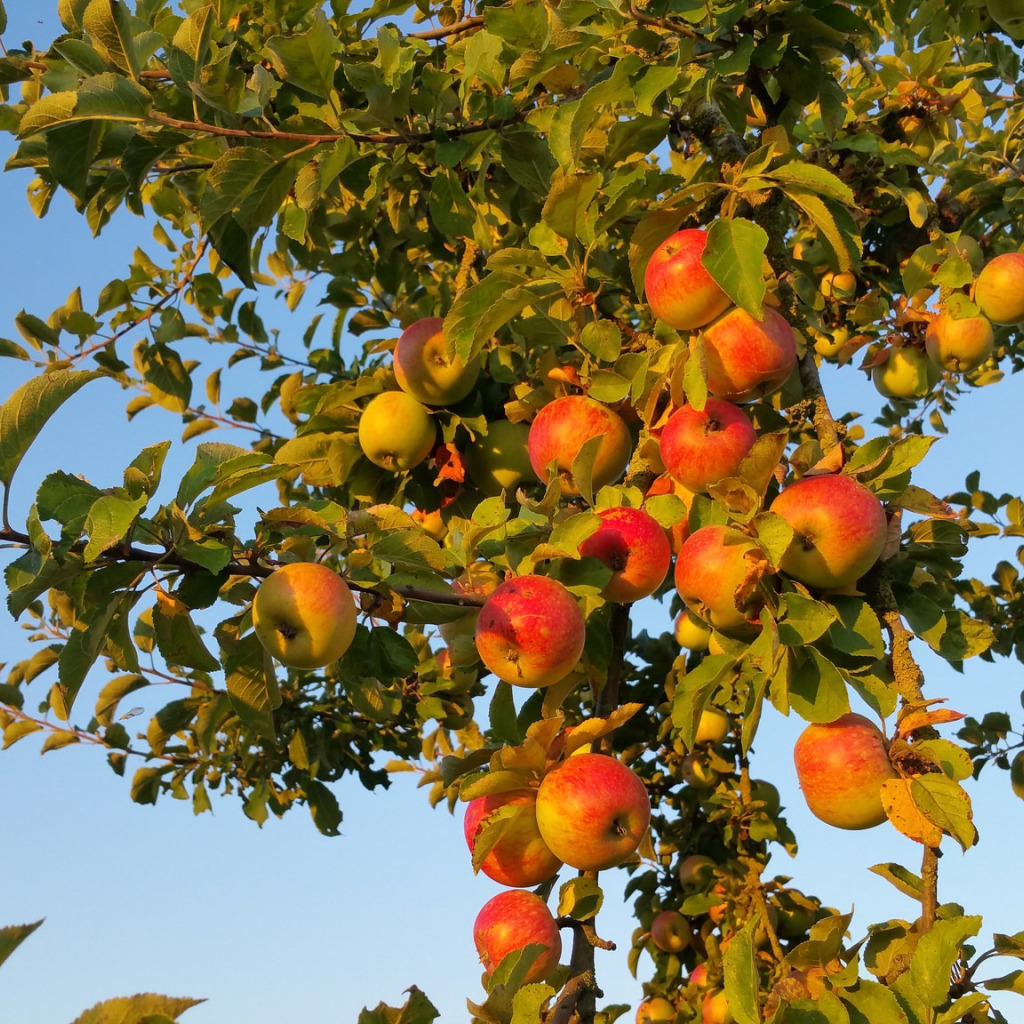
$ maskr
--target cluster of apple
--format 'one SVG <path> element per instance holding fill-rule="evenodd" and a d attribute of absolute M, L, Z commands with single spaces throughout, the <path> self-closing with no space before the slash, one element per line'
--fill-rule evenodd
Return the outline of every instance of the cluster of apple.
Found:
<path fill-rule="evenodd" d="M 541 769 L 525 770 L 521 760 L 515 768 L 493 766 L 490 780 L 501 779 L 497 789 L 468 801 L 464 819 L 464 834 L 475 866 L 491 879 L 508 888 L 492 898 L 480 909 L 473 926 L 474 941 L 486 972 L 490 975 L 506 956 L 523 951 L 528 946 L 539 946 L 539 953 L 526 972 L 525 982 L 549 978 L 562 956 L 559 925 L 542 897 L 529 889 L 551 881 L 564 864 L 581 871 L 599 871 L 618 866 L 634 856 L 649 828 L 651 805 L 644 783 L 628 766 L 611 756 L 590 751 L 588 742 L 572 747 L 565 732 L 559 734 Z"/>
<path fill-rule="evenodd" d="M 884 346 L 870 354 L 862 368 L 869 371 L 875 388 L 886 398 L 912 401 L 928 395 L 939 381 L 942 373 L 963 374 L 978 369 L 990 358 L 994 350 L 996 326 L 1014 326 L 1024 323 L 1024 253 L 1010 252 L 993 257 L 981 268 L 970 289 L 954 292 L 942 301 L 937 312 L 911 309 L 903 313 L 912 328 L 903 343 Z M 819 333 L 814 347 L 823 356 L 834 356 L 857 343 L 845 328 L 839 326 L 831 336 Z M 961 241 L 962 255 L 980 261 L 980 251 L 975 242 L 968 246 Z M 854 291 L 827 289 L 839 299 L 851 299 Z"/>

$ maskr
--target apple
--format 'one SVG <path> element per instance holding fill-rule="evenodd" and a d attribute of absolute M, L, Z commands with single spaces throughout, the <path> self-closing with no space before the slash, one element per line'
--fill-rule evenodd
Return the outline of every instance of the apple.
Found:
<path fill-rule="evenodd" d="M 829 299 L 850 300 L 856 295 L 857 285 L 857 280 L 854 274 L 848 271 L 841 272 L 828 272 L 823 275 L 820 286 L 820 291 L 824 298 Z"/>
<path fill-rule="evenodd" d="M 708 970 L 705 963 L 698 963 L 690 972 L 688 978 L 688 983 L 700 987 L 704 987 L 707 982 L 707 976 Z"/>
<path fill-rule="evenodd" d="M 763 320 L 759 321 L 743 309 L 735 308 L 721 316 L 704 330 L 708 390 L 716 397 L 739 403 L 752 401 L 774 392 L 786 381 L 796 366 L 796 336 L 790 324 L 772 308 L 764 306 Z"/>
<path fill-rule="evenodd" d="M 646 493 L 645 498 L 649 498 L 665 494 L 672 494 L 679 498 L 687 510 L 687 514 L 678 522 L 666 528 L 672 553 L 676 555 L 689 534 L 688 510 L 694 496 L 693 492 L 675 480 L 667 473 L 661 473 L 651 484 Z"/>
<path fill-rule="evenodd" d="M 451 650 L 451 656 L 454 664 L 458 667 L 465 667 L 478 661 L 475 645 L 460 642 L 459 638 L 473 637 L 480 608 L 470 608 L 463 616 L 438 625 L 438 633 Z M 490 562 L 472 562 L 452 583 L 452 589 L 458 595 L 477 595 L 486 597 L 493 593 L 502 582 L 502 578 Z"/>
<path fill-rule="evenodd" d="M 549 849 L 539 833 L 536 817 L 536 795 L 534 791 L 518 790 L 504 793 L 481 796 L 468 803 L 464 819 L 464 836 L 472 854 L 478 838 L 488 816 L 505 807 L 515 808 L 513 816 L 505 820 L 500 837 L 481 862 L 480 869 L 487 876 L 500 884 L 513 887 L 532 887 L 546 881 L 556 874 L 562 863 Z"/>
<path fill-rule="evenodd" d="M 597 753 L 587 753 L 569 758 L 557 764 L 544 775 L 537 794 L 537 821 L 541 835 L 553 853 L 569 866 L 582 870 L 600 871 L 623 863 L 634 855 L 648 829 L 651 812 L 650 798 L 643 782 L 630 768 L 613 757 Z"/>
<path fill-rule="evenodd" d="M 886 741 L 879 727 L 864 716 L 849 712 L 832 722 L 811 724 L 799 735 L 794 748 L 794 759 L 798 780 L 809 809 L 819 819 L 836 827 L 853 830 L 871 828 L 886 820 L 880 789 L 885 781 L 898 777 L 890 761 Z"/>
<path fill-rule="evenodd" d="M 393 370 L 399 387 L 422 403 L 429 406 L 446 406 L 456 403 L 470 394 L 476 384 L 480 371 L 480 359 L 473 359 L 468 364 L 457 356 L 449 357 L 443 333 L 443 318 L 431 317 L 416 321 L 403 331 L 393 351 Z"/>
<path fill-rule="evenodd" d="M 707 707 L 702 711 L 694 739 L 695 744 L 719 744 L 729 735 L 731 724 L 730 717 L 724 712 L 714 707 Z"/>
<path fill-rule="evenodd" d="M 729 1005 L 729 1000 L 725 990 L 719 990 L 715 992 L 709 992 L 704 995 L 702 1002 L 702 1011 L 701 1024 L 733 1024 L 735 1019 L 732 1014 Z"/>
<path fill-rule="evenodd" d="M 1024 799 L 1024 751 L 1019 751 L 1010 763 L 1010 773 L 1011 787 L 1013 791 L 1019 798 Z"/>
<path fill-rule="evenodd" d="M 573 462 L 585 443 L 594 438 L 601 438 L 593 466 L 592 481 L 595 490 L 616 480 L 626 468 L 632 451 L 632 440 L 627 425 L 617 413 L 591 398 L 581 395 L 569 395 L 553 400 L 540 410 L 530 426 L 528 437 L 528 452 L 531 465 L 538 478 L 545 484 L 550 480 L 549 467 L 553 462 L 566 493 L 579 493 L 572 476 Z"/>
<path fill-rule="evenodd" d="M 696 753 L 688 753 L 680 763 L 680 776 L 686 784 L 696 789 L 711 789 L 717 784 L 720 777 L 719 773 L 710 763 L 706 756 Z"/>
<path fill-rule="evenodd" d="M 324 565 L 311 562 L 296 562 L 280 566 L 258 587 L 252 608 L 254 630 L 264 648 L 281 663 L 294 668 L 311 669 L 323 668 L 340 658 L 349 647 L 355 635 L 357 611 L 351 592 L 341 576 Z"/>
<path fill-rule="evenodd" d="M 844 587 L 856 581 L 876 563 L 884 548 L 888 531 L 887 518 L 881 502 L 869 489 L 851 477 L 840 474 L 807 476 L 783 489 L 771 504 L 770 511 L 784 518 L 794 530 L 793 539 L 780 560 L 780 570 L 810 587 L 829 589 Z"/>
<path fill-rule="evenodd" d="M 764 602 L 759 592 L 760 583 L 767 566 L 763 551 L 757 543 L 734 527 L 714 524 L 699 528 L 686 539 L 676 559 L 674 581 L 681 598 L 688 609 L 704 622 L 721 631 L 749 631 L 759 625 L 759 614 Z"/>
<path fill-rule="evenodd" d="M 521 889 L 512 889 L 500 893 L 483 905 L 475 920 L 473 930 L 474 942 L 485 970 L 490 975 L 505 956 L 533 944 L 546 947 L 525 975 L 524 983 L 542 981 L 556 968 L 561 954 L 561 938 L 557 923 L 544 901 L 534 893 Z"/>
<path fill-rule="evenodd" d="M 900 346 L 889 348 L 886 361 L 873 367 L 871 373 L 871 378 L 876 390 L 886 398 L 912 400 L 926 396 L 939 380 L 941 375 L 939 369 L 927 356 L 925 352 L 913 347 Z"/>
<path fill-rule="evenodd" d="M 483 664 L 500 679 L 515 685 L 536 688 L 560 681 L 575 667 L 582 655 L 586 630 L 584 617 L 573 595 L 559 582 L 548 577 L 530 574 L 509 579 L 494 590 L 479 612 L 475 629 L 475 644 Z"/>
<path fill-rule="evenodd" d="M 534 482 L 535 476 L 528 453 L 529 424 L 523 423 L 513 423 L 505 419 L 488 422 L 486 435 L 482 434 L 467 446 L 464 455 L 467 480 L 485 496 L 495 496 L 504 491 L 514 494 L 517 488 L 525 482 Z"/>
<path fill-rule="evenodd" d="M 674 1024 L 677 1017 L 677 1011 L 673 1004 L 666 998 L 657 996 L 645 1000 L 638 1005 L 635 1019 L 637 1024 Z"/>
<path fill-rule="evenodd" d="M 661 432 L 659 445 L 662 462 L 672 478 L 692 492 L 703 491 L 710 485 L 735 474 L 757 438 L 756 432 L 748 417 L 739 406 L 719 398 L 708 398 L 703 409 L 699 410 L 691 405 L 684 405 L 672 413 Z"/>
<path fill-rule="evenodd" d="M 443 542 L 448 532 L 448 528 L 439 510 L 429 510 L 414 509 L 411 514 L 412 518 L 434 541 Z"/>
<path fill-rule="evenodd" d="M 678 875 L 681 886 L 685 889 L 692 889 L 705 890 L 714 876 L 715 862 L 709 857 L 698 854 L 691 854 L 681 860 L 678 869 Z"/>
<path fill-rule="evenodd" d="M 991 356 L 994 345 L 994 333 L 991 322 L 983 316 L 953 318 L 945 309 L 929 323 L 925 338 L 925 348 L 930 359 L 942 369 L 958 373 L 966 372 L 978 367 Z"/>
<path fill-rule="evenodd" d="M 732 301 L 717 283 L 701 262 L 707 241 L 707 231 L 702 228 L 688 228 L 676 232 L 664 240 L 653 252 L 644 273 L 644 294 L 655 317 L 676 330 L 691 330 L 704 326 L 732 305 Z"/>
<path fill-rule="evenodd" d="M 663 910 L 655 916 L 650 927 L 651 940 L 658 949 L 664 952 L 678 953 L 688 946 L 693 940 L 693 932 L 689 922 L 685 916 L 676 910 Z"/>
<path fill-rule="evenodd" d="M 984 316 L 995 324 L 1012 325 L 1024 322 L 1024 252 L 1011 252 L 999 255 L 987 262 L 979 274 L 974 285 L 973 298 Z"/>
<path fill-rule="evenodd" d="M 601 592 L 606 600 L 621 603 L 631 603 L 653 594 L 665 580 L 671 564 L 672 554 L 668 536 L 659 523 L 643 510 L 621 506 L 598 510 L 597 514 L 602 519 L 599 528 L 578 546 L 580 555 L 597 559 L 613 570 L 613 575 Z"/>
<path fill-rule="evenodd" d="M 362 412 L 358 423 L 358 440 L 363 453 L 371 462 L 389 471 L 406 471 L 424 461 L 435 447 L 436 429 L 432 418 L 425 406 L 404 391 L 385 391 L 372 398 Z"/>
<path fill-rule="evenodd" d="M 712 629 L 688 611 L 679 614 L 675 621 L 674 636 L 677 643 L 682 647 L 695 652 L 707 651 Z"/>

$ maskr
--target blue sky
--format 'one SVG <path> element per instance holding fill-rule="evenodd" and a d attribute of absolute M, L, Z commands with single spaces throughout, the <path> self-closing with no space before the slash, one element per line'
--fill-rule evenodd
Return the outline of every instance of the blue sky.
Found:
<path fill-rule="evenodd" d="M 309 1024 L 343 1024 L 379 1000 L 400 1005 L 404 988 L 415 983 L 431 997 L 447 1022 L 466 1019 L 465 999 L 483 996 L 470 932 L 476 911 L 500 887 L 472 873 L 458 818 L 431 808 L 411 775 L 397 776 L 392 790 L 373 795 L 350 783 L 336 789 L 345 815 L 341 838 L 324 839 L 301 809 L 257 829 L 232 798 L 214 800 L 214 813 L 195 818 L 189 804 L 163 798 L 154 808 L 131 804 L 127 781 L 112 774 L 99 750 L 74 747 L 40 756 L 35 736 L 0 754 L 5 876 L 0 924 L 47 921 L 0 970 L 0 1002 L 5 1020 L 65 1024 L 98 1000 L 141 990 L 209 998 L 182 1018 L 190 1024 L 274 1024 L 298 1018 Z M 95 240 L 63 196 L 43 221 L 36 221 L 24 200 L 29 173 L 0 174 L 5 243 L 0 258 L 0 336 L 17 338 L 13 318 L 22 308 L 44 317 L 80 284 L 87 309 L 104 283 L 123 272 L 135 245 L 154 248 L 147 224 L 125 215 Z M 809 817 L 796 786 L 790 750 L 802 723 L 768 710 L 755 751 L 753 772 L 776 783 L 802 848 L 798 859 L 775 861 L 771 869 L 844 911 L 855 906 L 854 935 L 872 921 L 915 914 L 914 905 L 866 869 L 892 859 L 918 869 L 918 849 L 886 826 L 863 833 L 841 833 Z M 157 411 L 144 412 L 126 428 L 125 394 L 101 382 L 82 391 L 51 422 L 19 471 L 12 498 L 12 519 L 22 519 L 40 479 L 57 468 L 81 474 L 101 486 L 120 482 L 122 468 L 146 445 L 169 438 L 176 442 L 164 478 L 173 482 L 191 461 L 191 446 L 178 444 L 180 423 Z M 1024 900 L 1008 877 L 1007 858 L 1016 855 L 1024 805 L 1011 798 L 1006 774 L 990 769 L 971 787 L 982 844 L 964 856 L 948 842 L 940 867 L 940 899 L 955 899 L 986 918 L 983 934 L 1024 929 Z M 1024 463 L 1017 437 L 1024 384 L 1019 376 L 965 398 L 915 481 L 942 495 L 958 489 L 970 468 L 981 468 L 983 486 L 997 493 L 1021 491 Z M 928 696 L 949 696 L 949 706 L 972 713 L 1005 707 L 1020 721 L 1021 665 L 970 662 L 963 676 L 924 655 Z M 641 986 L 628 975 L 625 958 L 634 926 L 619 897 L 625 872 L 603 875 L 608 901 L 598 930 L 620 948 L 598 956 L 599 977 L 609 999 L 637 1004 Z M 43 43 L 60 31 L 56 18 L 38 0 L 7 0 L 9 47 L 30 36 Z M 859 408 L 869 437 L 880 431 L 869 422 L 880 401 L 862 374 L 849 370 L 826 379 L 837 409 Z M 0 652 L 11 663 L 29 650 L 22 629 L 0 612 Z M 635 618 L 652 633 L 671 628 L 668 607 L 646 601 Z M 23 366 L 7 360 L 0 367 L 4 396 L 24 377 Z M 80 697 L 82 719 L 105 678 L 97 670 Z M 973 562 L 978 573 L 995 562 L 995 542 L 984 542 Z M 142 732 L 152 707 L 126 725 Z M 302 308 L 295 329 L 300 332 L 313 309 Z M 0 158 L 12 151 L 12 139 L 3 137 Z M 40 683 L 29 704 L 45 696 Z"/>

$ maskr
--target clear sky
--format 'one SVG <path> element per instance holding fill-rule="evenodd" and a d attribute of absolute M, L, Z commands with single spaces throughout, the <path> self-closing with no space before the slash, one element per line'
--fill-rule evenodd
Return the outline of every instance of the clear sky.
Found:
<path fill-rule="evenodd" d="M 214 813 L 194 818 L 190 804 L 163 798 L 155 807 L 135 805 L 99 750 L 76 746 L 40 757 L 38 737 L 29 737 L 0 755 L 4 816 L 0 831 L 5 869 L 0 925 L 47 919 L 0 970 L 0 1019 L 29 1024 L 69 1024 L 83 1009 L 104 998 L 144 991 L 209 998 L 182 1018 L 189 1024 L 275 1024 L 348 1024 L 364 1005 L 403 1003 L 403 989 L 415 983 L 431 997 L 445 1021 L 466 1020 L 465 999 L 484 996 L 470 930 L 477 910 L 500 887 L 472 873 L 459 818 L 431 808 L 411 775 L 397 776 L 391 791 L 368 794 L 353 782 L 335 787 L 345 815 L 341 838 L 323 838 L 300 808 L 259 828 L 243 816 L 236 798 L 214 799 Z M 0 337 L 17 338 L 13 317 L 23 308 L 43 318 L 80 284 L 87 309 L 104 283 L 123 273 L 135 245 L 155 249 L 148 224 L 125 215 L 95 240 L 63 195 L 43 221 L 35 220 L 24 199 L 29 172 L 0 175 L 5 244 L 0 252 Z M 866 869 L 892 859 L 918 870 L 918 848 L 886 825 L 860 834 L 834 830 L 810 817 L 796 787 L 790 748 L 803 723 L 767 710 L 755 750 L 753 772 L 777 784 L 802 850 L 795 862 L 781 855 L 771 872 L 793 876 L 796 885 L 844 911 L 855 907 L 854 936 L 872 921 L 915 916 L 915 905 Z M 143 446 L 168 438 L 176 442 L 164 476 L 173 483 L 192 459 L 193 445 L 179 445 L 180 423 L 154 409 L 125 424 L 125 393 L 101 381 L 83 390 L 51 421 L 18 473 L 11 504 L 13 520 L 22 519 L 41 478 L 57 468 L 83 475 L 101 487 L 119 483 L 123 468 Z M 991 768 L 970 785 L 982 844 L 964 856 L 948 841 L 940 867 L 940 900 L 955 899 L 986 918 L 983 935 L 1024 929 L 1024 899 L 1007 866 L 1017 855 L 1024 805 L 1012 799 L 1006 774 Z M 1024 384 L 1019 377 L 965 397 L 950 422 L 952 430 L 923 464 L 915 481 L 942 495 L 959 489 L 969 469 L 981 468 L 983 486 L 995 492 L 1021 492 L 1024 461 L 1014 427 L 1024 406 Z M 928 696 L 949 696 L 949 706 L 971 713 L 1006 707 L 1020 723 L 1021 664 L 969 662 L 963 676 L 918 650 L 926 667 Z M 598 954 L 598 976 L 609 999 L 636 1004 L 641 988 L 625 967 L 633 924 L 620 898 L 625 872 L 602 875 L 608 902 L 598 931 L 619 944 L 618 952 Z M 6 0 L 9 48 L 30 37 L 43 44 L 61 31 L 49 0 Z M 869 437 L 879 399 L 862 374 L 848 370 L 825 379 L 837 409 L 858 408 Z M 0 609 L 0 660 L 10 663 L 27 655 L 25 633 Z M 671 628 L 668 606 L 647 601 L 634 618 L 652 633 Z M 84 722 L 105 676 L 100 668 L 89 677 L 74 717 Z M 26 376 L 23 364 L 0 361 L 0 399 Z M 143 732 L 151 711 L 177 694 L 166 691 L 126 726 Z M 978 574 L 996 562 L 991 540 L 971 560 Z M 292 329 L 299 334 L 313 311 L 302 306 Z M 45 697 L 45 681 L 29 689 L 29 706 Z M 13 139 L 0 136 L 0 159 L 13 150 Z M 286 329 L 291 322 L 283 309 L 273 319 Z M 205 438 L 245 442 L 227 433 Z M 1002 557 L 1013 557 L 1014 545 L 1002 545 Z M 996 963 L 992 976 L 1012 969 Z"/>

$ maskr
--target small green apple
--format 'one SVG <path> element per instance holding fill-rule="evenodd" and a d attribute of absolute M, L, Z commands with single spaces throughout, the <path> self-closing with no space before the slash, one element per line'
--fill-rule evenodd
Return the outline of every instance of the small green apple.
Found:
<path fill-rule="evenodd" d="M 371 462 L 389 471 L 406 471 L 424 461 L 433 450 L 436 438 L 436 427 L 427 409 L 418 401 L 404 391 L 385 391 L 375 396 L 362 411 L 358 426 L 358 439 L 362 451 Z"/>

